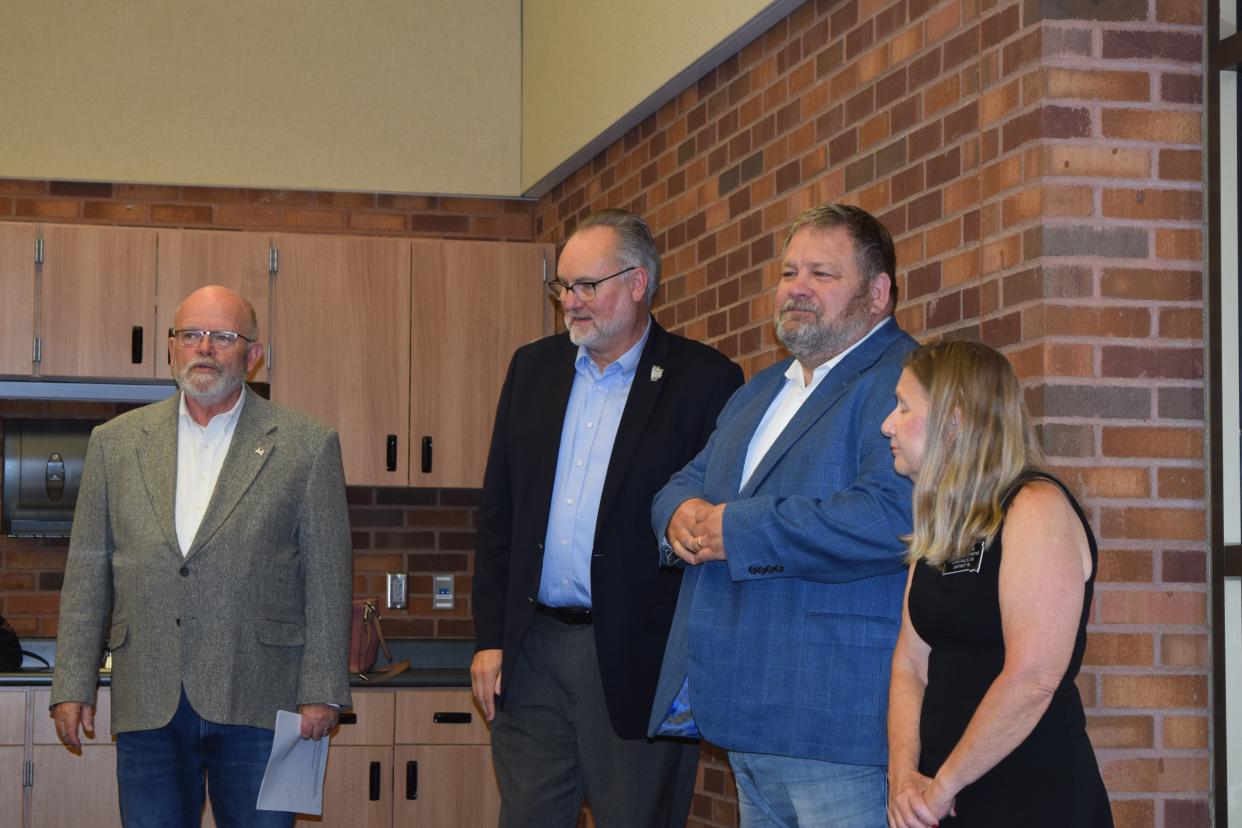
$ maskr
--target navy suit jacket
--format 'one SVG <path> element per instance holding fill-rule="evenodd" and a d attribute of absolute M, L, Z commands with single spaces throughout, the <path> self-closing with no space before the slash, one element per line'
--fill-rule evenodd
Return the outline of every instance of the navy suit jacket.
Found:
<path fill-rule="evenodd" d="M 917 344 L 890 319 L 832 369 L 786 427 L 742 489 L 741 476 L 749 442 L 784 381 L 790 359 L 770 367 L 751 380 L 728 403 L 706 448 L 659 492 L 653 505 L 653 527 L 662 536 L 675 509 L 690 497 L 727 505 L 723 519 L 725 559 L 686 568 L 649 726 L 655 733 L 687 677 L 693 718 L 704 738 L 727 749 L 868 765 L 885 764 L 887 697 L 891 655 L 899 628 L 905 576 L 903 535 L 911 530 L 911 483 L 894 472 L 890 446 L 879 427 L 894 405 L 894 391 L 904 356 Z"/>
<path fill-rule="evenodd" d="M 659 565 L 657 539 L 650 529 L 650 503 L 657 490 L 704 446 L 727 399 L 743 382 L 742 370 L 713 348 L 666 332 L 653 319 L 617 430 L 601 496 L 591 560 L 591 583 L 595 638 L 604 693 L 613 729 L 624 739 L 644 738 L 665 643 L 677 599 L 681 571 Z M 499 401 L 479 511 L 473 597 L 477 649 L 503 648 L 501 708 L 535 609 L 563 421 L 575 373 L 576 348 L 564 333 L 522 347 L 513 356 Z"/>

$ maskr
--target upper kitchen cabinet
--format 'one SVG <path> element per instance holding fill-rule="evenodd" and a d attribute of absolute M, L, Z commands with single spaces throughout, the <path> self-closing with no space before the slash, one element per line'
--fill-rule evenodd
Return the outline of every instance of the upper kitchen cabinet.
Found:
<path fill-rule="evenodd" d="M 0 374 L 29 375 L 33 372 L 36 279 L 35 274 L 38 225 L 0 223 L 0 297 L 4 297 L 0 303 Z"/>
<path fill-rule="evenodd" d="M 271 343 L 269 326 L 269 238 L 267 234 L 235 232 L 179 230 L 160 230 L 158 234 L 159 252 L 157 294 L 156 338 L 160 344 L 156 357 L 161 365 L 166 365 L 163 346 L 167 332 L 173 325 L 176 308 L 183 299 L 198 288 L 214 284 L 228 287 L 252 303 L 258 320 L 258 339 L 266 345 Z M 269 380 L 267 360 L 263 360 L 248 379 L 262 381 Z M 156 378 L 167 375 L 167 368 L 156 367 Z"/>
<path fill-rule="evenodd" d="M 514 349 L 543 335 L 550 324 L 550 304 L 542 282 L 553 267 L 553 245 L 415 240 L 413 244 L 412 365 L 410 444 L 411 486 L 478 487 L 482 484 L 497 400 Z"/>
<path fill-rule="evenodd" d="M 163 354 L 165 338 L 155 332 L 156 230 L 46 224 L 42 226 L 43 256 L 39 308 L 41 352 L 40 372 L 43 376 L 66 377 L 153 378 L 157 341 Z"/>
<path fill-rule="evenodd" d="M 272 298 L 274 343 L 270 362 L 273 401 L 302 411 L 339 430 L 347 482 L 356 485 L 410 485 L 405 444 L 409 426 L 410 292 L 410 243 L 406 240 L 281 234 L 274 237 L 278 265 Z"/>

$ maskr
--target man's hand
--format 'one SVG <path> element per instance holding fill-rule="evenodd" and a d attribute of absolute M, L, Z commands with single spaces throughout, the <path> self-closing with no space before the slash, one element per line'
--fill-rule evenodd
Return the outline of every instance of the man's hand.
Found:
<path fill-rule="evenodd" d="M 703 499 L 692 498 L 679 505 L 669 522 L 666 537 L 675 554 L 687 564 L 695 565 L 711 560 L 722 560 L 726 558 L 723 536 L 723 514 L 726 504 L 714 505 Z"/>
<path fill-rule="evenodd" d="M 332 729 L 337 725 L 339 718 L 339 712 L 337 708 L 329 704 L 314 703 L 299 705 L 299 711 L 301 715 L 300 735 L 302 739 L 309 739 L 317 741 L 328 736 Z"/>
<path fill-rule="evenodd" d="M 487 721 L 492 722 L 495 716 L 495 698 L 501 691 L 502 650 L 498 648 L 480 650 L 475 653 L 470 669 L 473 695 L 482 710 Z"/>
<path fill-rule="evenodd" d="M 78 702 L 63 702 L 56 705 L 53 709 L 53 716 L 57 733 L 62 742 L 71 747 L 77 749 L 81 748 L 80 728 L 85 731 L 88 737 L 93 737 L 95 732 L 94 719 L 94 705 Z"/>

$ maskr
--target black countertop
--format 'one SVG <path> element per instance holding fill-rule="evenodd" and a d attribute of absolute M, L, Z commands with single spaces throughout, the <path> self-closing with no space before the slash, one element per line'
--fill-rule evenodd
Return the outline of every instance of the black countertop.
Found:
<path fill-rule="evenodd" d="M 411 662 L 411 668 L 400 675 L 380 684 L 372 684 L 352 674 L 350 685 L 356 688 L 376 687 L 387 688 L 461 688 L 470 686 L 469 666 L 474 652 L 473 640 L 447 639 L 389 639 L 388 643 L 395 661 L 407 659 Z M 0 673 L 0 686 L 49 686 L 52 680 L 52 671 L 36 660 L 26 657 L 21 672 Z M 23 649 L 37 654 L 55 664 L 55 641 L 51 639 L 23 639 Z M 101 670 L 99 682 L 100 686 L 110 686 L 111 674 Z M 382 673 L 385 666 L 382 652 L 374 672 Z"/>

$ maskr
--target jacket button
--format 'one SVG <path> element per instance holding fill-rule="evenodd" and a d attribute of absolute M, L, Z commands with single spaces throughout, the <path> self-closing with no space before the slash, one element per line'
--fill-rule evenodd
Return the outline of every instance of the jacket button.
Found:
<path fill-rule="evenodd" d="M 182 566 L 179 570 L 179 574 L 183 577 L 187 577 L 189 574 L 189 570 L 187 566 Z"/>

